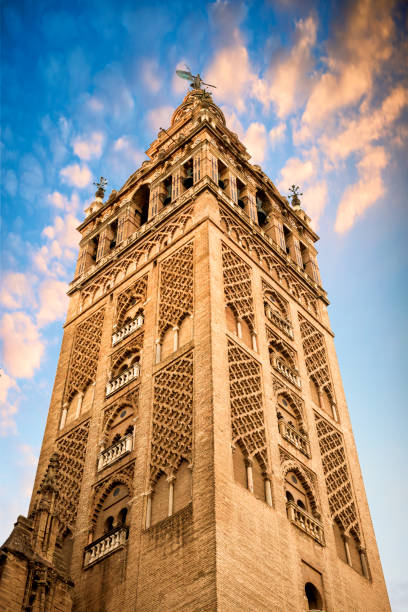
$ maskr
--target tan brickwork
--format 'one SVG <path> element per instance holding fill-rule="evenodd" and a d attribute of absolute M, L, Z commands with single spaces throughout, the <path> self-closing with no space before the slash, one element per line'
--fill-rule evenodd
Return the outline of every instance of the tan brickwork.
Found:
<path fill-rule="evenodd" d="M 56 376 L 28 518 L 20 517 L 0 553 L 0 607 L 13 612 L 21 609 L 74 611 L 249 611 L 300 612 L 311 608 L 309 582 L 319 592 L 315 602 L 325 612 L 387 612 L 390 608 L 368 508 L 327 313 L 328 300 L 314 266 L 300 261 L 292 247 L 300 241 L 314 262 L 316 237 L 303 211 L 294 211 L 259 167 L 251 165 L 245 148 L 227 127 L 223 114 L 204 90 L 192 90 L 175 112 L 167 132 L 161 132 L 147 152 L 150 157 L 106 203 L 98 193 L 79 229 L 82 236 L 77 274 L 69 288 L 70 301 Z M 110 252 L 107 239 L 119 218 L 128 223 Z M 263 194 L 267 220 L 257 223 L 256 194 Z M 142 212 L 149 211 L 147 222 L 139 226 Z"/>

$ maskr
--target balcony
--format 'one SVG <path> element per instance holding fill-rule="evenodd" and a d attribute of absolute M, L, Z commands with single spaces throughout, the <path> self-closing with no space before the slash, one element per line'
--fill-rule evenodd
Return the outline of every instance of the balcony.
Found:
<path fill-rule="evenodd" d="M 304 435 L 299 433 L 296 429 L 289 424 L 282 418 L 280 418 L 279 423 L 279 430 L 283 438 L 287 440 L 305 455 L 310 458 L 310 447 L 308 438 Z"/>
<path fill-rule="evenodd" d="M 84 568 L 86 568 L 120 548 L 125 544 L 128 536 L 128 527 L 121 526 L 88 545 L 85 549 Z"/>
<path fill-rule="evenodd" d="M 106 388 L 106 397 L 108 397 L 140 376 L 140 368 L 138 362 L 130 368 L 121 373 L 121 374 L 111 381 L 107 383 Z"/>
<path fill-rule="evenodd" d="M 265 308 L 265 313 L 266 317 L 282 331 L 290 338 L 293 339 L 293 332 L 291 324 L 283 318 L 281 316 L 279 312 L 267 305 Z"/>
<path fill-rule="evenodd" d="M 301 382 L 297 370 L 287 365 L 287 363 L 282 359 L 280 357 L 274 356 L 273 363 L 273 367 L 279 372 L 288 380 L 298 388 L 301 389 Z"/>
<path fill-rule="evenodd" d="M 290 521 L 320 544 L 320 545 L 325 546 L 323 527 L 319 521 L 292 501 L 287 501 L 287 514 Z"/>
<path fill-rule="evenodd" d="M 97 471 L 99 472 L 119 459 L 130 452 L 131 452 L 133 445 L 133 434 L 128 434 L 123 438 L 116 443 L 100 453 L 98 457 L 98 462 Z"/>
<path fill-rule="evenodd" d="M 130 335 L 135 331 L 143 326 L 144 322 L 144 317 L 140 314 L 133 320 L 128 323 L 119 330 L 112 335 L 112 346 L 114 346 L 124 339 Z"/>

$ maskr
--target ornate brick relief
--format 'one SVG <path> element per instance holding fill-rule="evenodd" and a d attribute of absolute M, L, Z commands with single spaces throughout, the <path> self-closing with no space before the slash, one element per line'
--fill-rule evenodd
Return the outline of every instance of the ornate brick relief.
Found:
<path fill-rule="evenodd" d="M 169 327 L 174 327 L 179 325 L 185 316 L 193 314 L 193 243 L 190 242 L 164 260 L 161 264 L 160 278 L 159 317 L 158 330 L 161 339 L 165 332 Z"/>
<path fill-rule="evenodd" d="M 273 390 L 276 398 L 281 395 L 291 402 L 291 403 L 296 409 L 297 415 L 299 419 L 303 420 L 304 410 L 304 403 L 302 399 L 295 393 L 285 384 L 279 379 L 275 376 L 272 376 Z"/>
<path fill-rule="evenodd" d="M 139 386 L 137 386 L 128 393 L 112 404 L 105 410 L 103 420 L 103 431 L 105 432 L 109 430 L 112 422 L 113 422 L 117 415 L 123 408 L 125 406 L 130 406 L 133 410 L 134 416 L 137 416 L 138 412 L 139 390 Z"/>
<path fill-rule="evenodd" d="M 318 500 L 317 489 L 317 479 L 315 473 L 297 460 L 297 459 L 280 446 L 279 450 L 282 474 L 284 479 L 288 472 L 294 472 L 297 474 L 305 489 L 310 502 L 313 515 L 319 517 L 317 501 Z"/>
<path fill-rule="evenodd" d="M 228 358 L 229 366 L 232 438 L 233 444 L 239 444 L 244 452 L 247 458 L 257 457 L 262 467 L 266 472 L 268 463 L 266 445 L 266 438 L 262 397 L 261 367 L 259 363 L 232 341 L 228 339 Z"/>
<path fill-rule="evenodd" d="M 69 402 L 78 391 L 84 391 L 88 385 L 95 381 L 102 334 L 102 329 L 104 317 L 104 309 L 100 309 L 77 326 L 75 334 L 74 343 L 69 366 L 68 381 L 65 389 L 64 398 L 64 402 Z"/>
<path fill-rule="evenodd" d="M 155 375 L 154 380 L 153 427 L 152 433 L 150 478 L 152 486 L 161 472 L 171 477 L 177 470 L 183 459 L 191 463 L 192 459 L 192 430 L 193 408 L 193 352 L 191 351 L 179 359 L 172 362 L 165 368 Z"/>
<path fill-rule="evenodd" d="M 113 263 L 104 269 L 87 284 L 81 291 L 81 304 L 88 297 L 93 299 L 97 291 L 102 288 L 102 293 L 106 292 L 108 288 L 114 285 L 119 274 L 125 275 L 131 264 L 138 265 L 143 258 L 147 261 L 150 254 L 155 248 L 160 250 L 171 241 L 176 231 L 179 229 L 183 230 L 187 223 L 192 218 L 193 204 L 184 206 L 179 214 L 174 214 L 171 219 L 156 229 L 152 235 L 142 243 L 139 242 L 125 252 Z"/>
<path fill-rule="evenodd" d="M 144 334 L 142 333 L 137 336 L 131 341 L 127 343 L 124 347 L 117 351 L 112 354 L 111 359 L 110 369 L 114 377 L 118 370 L 123 363 L 130 357 L 140 352 L 143 347 Z"/>
<path fill-rule="evenodd" d="M 297 365 L 296 355 L 296 351 L 289 345 L 284 341 L 280 337 L 277 333 L 272 330 L 269 326 L 265 326 L 267 339 L 269 346 L 276 352 L 284 358 L 291 367 L 296 369 Z"/>
<path fill-rule="evenodd" d="M 300 329 L 301 333 L 303 349 L 305 357 L 305 362 L 309 377 L 313 380 L 318 387 L 326 392 L 332 402 L 335 403 L 335 399 L 331 379 L 326 348 L 323 334 L 316 329 L 312 324 L 299 314 Z"/>
<path fill-rule="evenodd" d="M 146 275 L 139 279 L 119 295 L 117 299 L 116 316 L 115 322 L 117 328 L 122 327 L 127 312 L 131 306 L 135 301 L 143 303 L 146 299 L 147 286 L 148 276 Z"/>
<path fill-rule="evenodd" d="M 348 469 L 343 438 L 342 434 L 319 414 L 315 412 L 315 418 L 320 450 L 322 458 L 323 468 L 328 496 L 331 517 L 341 524 L 346 534 L 353 533 L 361 542 L 361 536 L 356 506 Z"/>
<path fill-rule="evenodd" d="M 246 321 L 253 332 L 255 328 L 255 321 L 252 292 L 251 273 L 251 268 L 226 245 L 222 242 L 223 277 L 224 275 L 224 290 L 226 303 L 235 313 L 237 317 Z"/>
<path fill-rule="evenodd" d="M 64 527 L 73 527 L 75 523 L 77 512 L 83 472 L 90 421 L 87 421 L 74 429 L 57 441 L 57 451 L 59 460 L 58 487 L 59 492 L 58 505 L 59 517 Z"/>
<path fill-rule="evenodd" d="M 93 498 L 91 506 L 92 510 L 91 523 L 95 525 L 99 512 L 103 505 L 103 503 L 107 496 L 116 485 L 121 483 L 127 486 L 131 497 L 133 493 L 133 486 L 135 462 L 133 461 L 120 470 L 115 472 L 105 479 L 96 484 L 94 488 Z"/>
<path fill-rule="evenodd" d="M 221 220 L 225 226 L 229 235 L 235 235 L 238 243 L 242 248 L 246 250 L 251 257 L 263 264 L 271 275 L 274 271 L 278 281 L 308 310 L 316 316 L 319 316 L 319 312 L 316 298 L 312 291 L 305 286 L 289 268 L 287 264 L 283 264 L 277 255 L 273 254 L 271 250 L 266 248 L 256 234 L 249 231 L 228 212 L 220 206 L 220 216 Z"/>
<path fill-rule="evenodd" d="M 289 313 L 289 306 L 287 301 L 273 288 L 269 284 L 262 280 L 262 290 L 264 299 L 268 299 L 271 301 L 282 318 L 290 322 Z"/>

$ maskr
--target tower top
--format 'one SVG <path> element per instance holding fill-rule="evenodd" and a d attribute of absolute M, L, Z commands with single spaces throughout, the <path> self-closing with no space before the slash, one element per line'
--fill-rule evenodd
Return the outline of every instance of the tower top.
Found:
<path fill-rule="evenodd" d="M 176 70 L 176 74 L 181 78 L 191 81 L 190 86 L 191 87 L 198 90 L 203 89 L 200 85 L 204 85 L 215 88 L 216 86 L 204 82 L 201 78 L 199 72 L 196 76 L 192 75 L 190 68 L 188 71 Z"/>

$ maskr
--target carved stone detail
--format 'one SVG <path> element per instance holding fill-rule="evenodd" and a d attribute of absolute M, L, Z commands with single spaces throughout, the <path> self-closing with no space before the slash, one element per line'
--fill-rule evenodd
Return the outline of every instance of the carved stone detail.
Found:
<path fill-rule="evenodd" d="M 223 277 L 224 275 L 224 288 L 226 303 L 235 313 L 237 317 L 246 321 L 253 332 L 255 324 L 251 277 L 251 268 L 226 245 L 222 242 Z"/>

